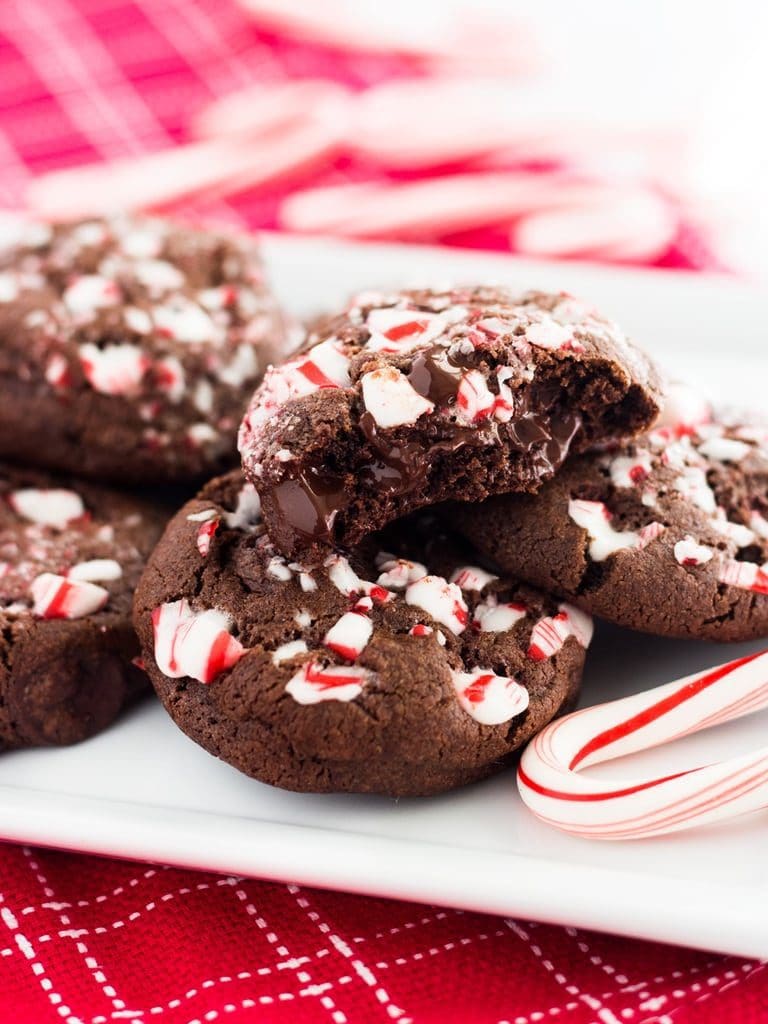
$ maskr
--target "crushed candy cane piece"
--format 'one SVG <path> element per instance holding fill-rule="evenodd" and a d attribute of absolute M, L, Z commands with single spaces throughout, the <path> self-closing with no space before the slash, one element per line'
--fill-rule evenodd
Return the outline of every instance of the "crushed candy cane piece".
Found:
<path fill-rule="evenodd" d="M 353 666 L 326 665 L 317 661 L 309 661 L 289 681 L 285 689 L 299 704 L 310 705 L 329 700 L 336 700 L 346 702 L 353 700 L 361 693 L 364 686 L 372 677 L 372 673 L 367 670 Z"/>
<path fill-rule="evenodd" d="M 593 623 L 591 617 L 586 613 L 572 605 L 565 603 L 560 603 L 557 615 L 542 618 L 534 625 L 529 641 L 528 656 L 535 661 L 545 661 L 560 651 L 569 637 L 573 637 L 585 649 L 589 646 L 593 633 Z"/>
<path fill-rule="evenodd" d="M 98 611 L 105 606 L 109 598 L 108 590 L 91 582 L 74 580 L 52 573 L 43 573 L 33 580 L 30 587 L 34 603 L 32 611 L 35 616 L 44 619 L 78 619 Z"/>
<path fill-rule="evenodd" d="M 523 713 L 527 709 L 529 702 L 529 692 L 513 678 L 497 675 L 490 669 L 477 668 L 467 672 L 451 671 L 452 681 L 461 707 L 482 725 L 500 725 Z"/>
<path fill-rule="evenodd" d="M 156 607 L 152 613 L 155 659 L 161 672 L 170 678 L 190 677 L 202 683 L 210 684 L 220 675 L 234 666 L 246 654 L 246 649 L 231 633 L 233 621 L 226 613 L 217 609 L 193 611 L 185 598 Z"/>

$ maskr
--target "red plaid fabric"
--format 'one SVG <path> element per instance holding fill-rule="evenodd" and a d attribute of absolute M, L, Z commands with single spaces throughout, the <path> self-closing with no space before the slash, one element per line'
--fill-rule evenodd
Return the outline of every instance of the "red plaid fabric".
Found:
<path fill-rule="evenodd" d="M 250 1020 L 274 1024 L 372 1024 L 390 1022 L 422 1024 L 531 1024 L 547 1022 L 618 1024 L 764 1022 L 767 979 L 763 966 L 726 957 L 452 910 L 95 858 L 8 847 L 1 861 L 3 899 L 0 915 L 6 930 L 0 941 L 2 1019 L 27 1024 L 58 1020 L 79 1024 L 101 1024 L 122 1019 L 173 1024 Z"/>
<path fill-rule="evenodd" d="M 420 1024 L 524 1024 L 553 1021 L 614 1023 L 767 1021 L 768 975 L 761 963 L 439 908 L 5 845 L 0 848 L 0 1020 L 23 1024 L 57 1021 L 97 1024 L 123 1020 L 167 1024 L 257 1020 L 266 1024 L 336 1024 L 396 1021 Z M 190 113 L 215 97 L 253 82 L 322 75 L 361 87 L 414 70 L 405 59 L 341 54 L 257 32 L 231 0 L 28 0 L 0 4 L 0 206 L 19 207 L 29 178 L 45 170 L 161 149 L 185 138 Z M 318 183 L 315 176 L 237 198 L 207 212 L 255 226 L 274 226 L 276 205 L 288 185 Z M 675 245 L 658 263 L 676 266 L 708 266 L 710 257 L 694 230 L 683 227 Z M 336 181 L 377 174 L 375 169 L 341 161 L 323 171 L 319 180 Z M 499 246 L 509 243 L 488 233 L 452 241 Z"/>

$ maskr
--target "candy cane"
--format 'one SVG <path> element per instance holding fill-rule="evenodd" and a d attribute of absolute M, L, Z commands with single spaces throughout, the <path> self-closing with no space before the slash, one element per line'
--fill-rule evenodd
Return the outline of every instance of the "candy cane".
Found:
<path fill-rule="evenodd" d="M 366 182 L 313 188 L 294 193 L 283 202 L 280 212 L 281 225 L 291 230 L 333 232 L 354 236 L 418 235 L 430 232 L 444 233 L 491 224 L 506 224 L 525 213 L 558 207 L 575 208 L 594 198 L 596 189 L 562 175 L 546 175 L 524 172 L 485 172 L 456 174 L 416 181 L 392 183 Z"/>
<path fill-rule="evenodd" d="M 49 172 L 33 180 L 26 191 L 29 209 L 39 216 L 52 219 L 69 219 L 113 210 L 117 201 L 125 209 L 159 209 L 191 196 L 215 197 L 271 184 L 326 159 L 338 146 L 342 128 L 329 120 L 309 119 L 265 138 L 228 136 L 192 143 L 144 155 Z"/>
<path fill-rule="evenodd" d="M 518 772 L 518 788 L 525 803 L 541 820 L 573 835 L 603 839 L 631 839 L 664 834 L 722 820 L 768 806 L 768 747 L 730 760 L 631 782 L 581 776 L 582 768 L 653 747 L 768 707 L 768 650 L 679 679 L 640 694 L 579 711 L 554 722 L 535 737 L 523 755 Z"/>

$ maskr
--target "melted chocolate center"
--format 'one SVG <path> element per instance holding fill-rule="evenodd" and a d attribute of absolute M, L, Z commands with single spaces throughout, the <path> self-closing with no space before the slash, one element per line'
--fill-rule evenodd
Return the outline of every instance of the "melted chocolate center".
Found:
<path fill-rule="evenodd" d="M 271 488 L 271 497 L 281 519 L 284 528 L 310 542 L 323 542 L 332 543 L 334 522 L 338 513 L 346 507 L 352 497 L 344 490 L 342 478 L 323 471 L 315 467 L 310 467 L 297 478 L 288 479 Z"/>
<path fill-rule="evenodd" d="M 355 471 L 361 490 L 391 498 L 408 496 L 425 485 L 433 471 L 437 456 L 453 453 L 466 446 L 479 449 L 498 444 L 509 450 L 509 457 L 524 460 L 526 481 L 551 474 L 559 468 L 582 422 L 581 415 L 567 409 L 558 384 L 528 385 L 514 393 L 515 409 L 513 417 L 504 425 L 490 416 L 472 425 L 459 422 L 452 414 L 460 380 L 460 368 L 449 362 L 442 351 L 428 350 L 416 354 L 408 378 L 416 390 L 436 404 L 436 412 L 415 430 L 380 431 L 368 410 L 360 416 L 361 443 L 368 449 L 368 460 Z M 336 539 L 335 522 L 355 498 L 355 493 L 345 489 L 343 478 L 319 466 L 308 466 L 296 477 L 275 485 L 268 493 L 281 521 L 282 531 L 303 543 L 333 544 Z M 436 492 L 434 501 L 461 496 Z M 403 511 L 412 511 L 406 500 Z"/>
<path fill-rule="evenodd" d="M 419 394 L 435 403 L 439 407 L 451 406 L 455 401 L 461 378 L 461 366 L 452 363 L 448 358 L 443 348 L 421 351 L 415 356 L 408 378 L 412 386 Z"/>

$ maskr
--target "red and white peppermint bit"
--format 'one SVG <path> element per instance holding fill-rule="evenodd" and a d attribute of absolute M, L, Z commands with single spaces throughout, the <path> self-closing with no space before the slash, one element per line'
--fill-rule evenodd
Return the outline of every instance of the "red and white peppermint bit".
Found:
<path fill-rule="evenodd" d="M 717 506 L 716 497 L 708 483 L 706 470 L 698 466 L 685 466 L 681 473 L 673 483 L 673 487 L 685 498 L 708 514 L 716 514 Z"/>
<path fill-rule="evenodd" d="M 44 572 L 33 580 L 30 588 L 34 602 L 32 611 L 35 616 L 45 619 L 77 619 L 96 612 L 106 605 L 109 595 L 106 589 L 90 582 L 69 579 L 63 576 Z"/>
<path fill-rule="evenodd" d="M 202 522 L 197 531 L 196 545 L 201 556 L 206 558 L 209 553 L 213 537 L 219 528 L 220 522 L 220 518 L 212 518 Z"/>
<path fill-rule="evenodd" d="M 155 380 L 159 389 L 168 395 L 169 399 L 173 402 L 179 402 L 185 394 L 186 386 L 184 369 L 180 361 L 175 356 L 167 356 L 155 361 L 152 368 Z"/>
<path fill-rule="evenodd" d="M 721 821 L 768 805 L 768 748 L 705 766 L 629 780 L 580 775 L 582 768 L 672 742 L 678 738 L 768 707 L 768 651 L 747 656 L 624 699 L 588 708 L 552 722 L 527 746 L 518 771 L 518 787 L 523 801 L 541 820 L 573 835 L 596 839 L 632 839 L 656 836 Z"/>
<path fill-rule="evenodd" d="M 202 422 L 194 424 L 187 428 L 185 435 L 187 441 L 191 447 L 197 449 L 209 444 L 215 444 L 220 442 L 221 436 L 217 430 L 208 423 Z"/>
<path fill-rule="evenodd" d="M 122 566 L 115 559 L 104 558 L 102 559 L 93 559 L 77 563 L 66 571 L 66 577 L 70 580 L 90 582 L 96 582 L 113 581 L 121 578 L 123 574 Z"/>
<path fill-rule="evenodd" d="M 732 438 L 712 436 L 696 446 L 698 452 L 707 458 L 723 462 L 737 463 L 744 459 L 754 448 L 746 442 Z"/>
<path fill-rule="evenodd" d="M 683 539 L 677 542 L 674 546 L 674 557 L 679 564 L 688 567 L 694 567 L 707 563 L 712 559 L 714 552 L 712 548 L 699 544 L 691 535 L 686 535 Z"/>
<path fill-rule="evenodd" d="M 308 705 L 330 700 L 347 702 L 356 698 L 373 674 L 367 670 L 352 666 L 326 665 L 317 661 L 309 661 L 289 681 L 285 689 L 299 704 Z"/>
<path fill-rule="evenodd" d="M 53 388 L 63 390 L 71 385 L 72 380 L 68 362 L 64 355 L 60 353 L 53 353 L 47 361 L 45 371 L 45 379 Z"/>
<path fill-rule="evenodd" d="M 366 345 L 368 349 L 393 353 L 404 353 L 429 343 L 441 335 L 450 322 L 454 319 L 441 314 L 395 308 L 371 309 L 366 318 L 366 325 L 370 331 L 370 337 Z"/>
<path fill-rule="evenodd" d="M 497 368 L 496 373 L 498 390 L 499 392 L 495 402 L 494 417 L 502 423 L 508 422 L 514 415 L 515 407 L 513 391 L 508 382 L 515 376 L 515 370 L 511 367 L 503 366 Z"/>
<path fill-rule="evenodd" d="M 437 622 L 451 630 L 454 634 L 459 635 L 466 629 L 469 621 L 469 613 L 459 587 L 439 576 L 428 575 L 407 586 L 405 593 L 406 603 L 424 610 Z"/>
<path fill-rule="evenodd" d="M 647 547 L 652 541 L 660 536 L 666 529 L 664 525 L 657 521 L 653 521 L 640 529 L 637 533 L 637 548 L 641 550 Z"/>
<path fill-rule="evenodd" d="M 291 641 L 287 642 L 276 649 L 272 655 L 272 661 L 274 665 L 278 665 L 287 660 L 291 660 L 299 655 L 309 652 L 306 642 L 301 639 Z"/>
<path fill-rule="evenodd" d="M 213 682 L 220 674 L 235 665 L 248 650 L 231 634 L 233 622 L 227 614 L 217 608 L 194 612 L 185 598 L 155 608 L 152 615 L 155 660 L 161 672 L 170 678 L 190 677 L 206 684 Z"/>
<path fill-rule="evenodd" d="M 309 352 L 297 358 L 292 368 L 296 378 L 294 384 L 297 394 L 308 393 L 318 389 L 348 387 L 350 383 L 349 372 L 349 360 L 340 345 L 331 338 L 311 348 Z"/>
<path fill-rule="evenodd" d="M 365 615 L 356 611 L 351 611 L 342 615 L 326 634 L 323 640 L 324 645 L 347 660 L 354 661 L 362 652 L 368 643 L 373 632 L 373 626 L 370 619 Z"/>
<path fill-rule="evenodd" d="M 240 388 L 248 381 L 255 381 L 259 370 L 259 364 L 255 347 L 250 344 L 240 344 L 236 350 L 233 358 L 225 365 L 221 366 L 218 372 L 218 379 L 233 388 Z"/>
<path fill-rule="evenodd" d="M 719 533 L 733 541 L 739 549 L 752 545 L 756 539 L 756 534 L 754 530 L 742 524 L 729 521 L 725 518 L 725 510 L 719 509 L 717 514 L 709 520 L 711 527 Z"/>
<path fill-rule="evenodd" d="M 505 632 L 514 627 L 515 624 L 526 616 L 528 610 L 524 604 L 513 602 L 499 603 L 493 594 L 488 600 L 480 604 L 475 608 L 472 626 L 481 632 Z"/>
<path fill-rule="evenodd" d="M 402 558 L 396 558 L 388 554 L 382 553 L 376 559 L 377 568 L 382 570 L 377 580 L 378 585 L 396 590 L 403 590 L 410 584 L 422 578 L 428 574 L 427 568 L 421 563 Z"/>
<path fill-rule="evenodd" d="M 633 488 L 642 484 L 650 473 L 652 466 L 652 458 L 649 452 L 639 449 L 633 456 L 617 456 L 611 461 L 609 469 L 613 485 L 618 488 Z"/>
<path fill-rule="evenodd" d="M 264 426 L 278 410 L 290 400 L 308 395 L 322 389 L 348 387 L 350 383 L 349 372 L 349 360 L 336 340 L 328 339 L 278 367 L 271 367 L 267 372 L 241 425 L 238 441 L 241 453 L 248 447 L 252 431 Z"/>
<path fill-rule="evenodd" d="M 476 668 L 468 672 L 451 671 L 452 679 L 460 705 L 468 713 L 479 723 L 485 725 L 500 725 L 523 713 L 527 709 L 529 702 L 529 692 L 513 678 L 497 675 L 490 669 Z"/>
<path fill-rule="evenodd" d="M 153 326 L 151 318 L 146 311 L 138 307 L 125 307 L 123 311 L 123 318 L 127 326 L 136 333 L 142 335 L 146 335 L 151 332 Z"/>
<path fill-rule="evenodd" d="M 718 579 L 723 583 L 760 594 L 768 594 L 768 562 L 761 566 L 754 563 L 735 560 L 725 560 L 719 568 Z"/>
<path fill-rule="evenodd" d="M 476 592 L 480 592 L 488 585 L 498 579 L 498 576 L 492 574 L 477 566 L 465 566 L 456 569 L 451 576 L 450 582 L 456 584 L 463 591 Z"/>
<path fill-rule="evenodd" d="M 419 637 L 423 637 L 432 635 L 434 631 L 432 627 L 420 623 L 413 626 L 409 631 L 408 635 Z"/>
<path fill-rule="evenodd" d="M 220 518 L 219 513 L 216 508 L 211 507 L 209 508 L 203 509 L 195 513 L 191 513 L 186 516 L 187 521 L 201 523 Z"/>
<path fill-rule="evenodd" d="M 18 297 L 19 291 L 19 286 L 15 275 L 8 272 L 0 273 L 0 303 L 6 303 L 14 301 Z"/>
<path fill-rule="evenodd" d="M 330 580 L 344 596 L 351 597 L 368 596 L 376 603 L 384 603 L 392 599 L 392 593 L 380 584 L 375 584 L 360 578 L 352 568 L 349 562 L 344 556 L 337 554 L 331 554 L 323 564 L 328 570 L 328 576 Z"/>
<path fill-rule="evenodd" d="M 394 366 L 383 366 L 365 374 L 361 380 L 363 400 L 366 409 L 373 418 L 376 426 L 383 429 L 412 424 L 423 415 L 430 413 L 434 408 L 434 403 L 420 395 L 413 387 L 407 377 Z"/>
<path fill-rule="evenodd" d="M 559 323 L 553 319 L 548 319 L 530 324 L 525 331 L 525 339 L 534 346 L 550 350 L 558 350 L 569 346 L 574 341 L 571 329 Z"/>
<path fill-rule="evenodd" d="M 276 579 L 282 582 L 287 582 L 291 580 L 293 575 L 284 558 L 278 555 L 271 558 L 266 568 L 266 573 Z"/>
<path fill-rule="evenodd" d="M 42 526 L 48 526 L 61 530 L 86 515 L 86 509 L 81 497 L 74 491 L 56 488 L 45 489 L 37 488 L 23 488 L 10 493 L 7 500 L 14 512 L 21 517 Z"/>
<path fill-rule="evenodd" d="M 593 561 L 603 561 L 610 555 L 623 549 L 638 547 L 638 534 L 633 531 L 616 531 L 611 524 L 611 513 L 603 502 L 578 499 L 570 499 L 568 509 L 569 516 L 578 526 L 587 531 L 590 538 L 589 555 Z"/>
<path fill-rule="evenodd" d="M 589 646 L 593 633 L 593 622 L 588 614 L 570 604 L 563 603 L 559 605 L 557 615 L 542 618 L 534 625 L 529 641 L 528 656 L 535 661 L 546 660 L 560 651 L 569 637 L 573 637 L 585 649 Z"/>
<path fill-rule="evenodd" d="M 261 521 L 261 512 L 260 499 L 258 493 L 250 482 L 246 482 L 239 491 L 235 511 L 225 516 L 227 527 L 231 529 L 244 530 L 252 530 L 259 526 Z"/>
<path fill-rule="evenodd" d="M 158 298 L 164 294 L 182 288 L 185 282 L 185 277 L 177 267 L 163 259 L 144 258 L 135 261 L 131 268 L 134 276 L 148 291 L 152 298 Z"/>
<path fill-rule="evenodd" d="M 461 418 L 470 423 L 475 423 L 487 418 L 493 414 L 496 404 L 496 397 L 489 389 L 484 375 L 478 370 L 472 369 L 463 374 L 459 386 L 456 399 L 456 409 Z"/>
<path fill-rule="evenodd" d="M 674 436 L 681 437 L 694 433 L 698 427 L 712 421 L 712 409 L 710 403 L 702 396 L 687 385 L 677 382 L 666 384 L 662 413 L 656 424 L 657 428 L 670 428 Z"/>
<path fill-rule="evenodd" d="M 751 512 L 749 525 L 754 534 L 763 539 L 768 539 L 768 520 L 762 514 L 755 510 Z"/>
<path fill-rule="evenodd" d="M 198 304 L 181 295 L 174 295 L 163 304 L 154 307 L 152 313 L 155 326 L 159 334 L 167 338 L 191 344 L 220 343 L 224 337 L 224 330 L 213 321 L 206 311 Z"/>
<path fill-rule="evenodd" d="M 99 309 L 116 305 L 121 300 L 121 292 L 116 282 L 108 278 L 97 275 L 82 275 L 67 287 L 63 294 L 63 301 L 69 312 L 77 318 L 90 317 Z"/>
<path fill-rule="evenodd" d="M 78 351 L 84 374 L 91 387 L 98 392 L 109 395 L 131 395 L 137 392 L 147 371 L 152 363 L 139 347 L 129 344 L 106 345 L 103 349 L 91 343 L 80 344 Z"/>

